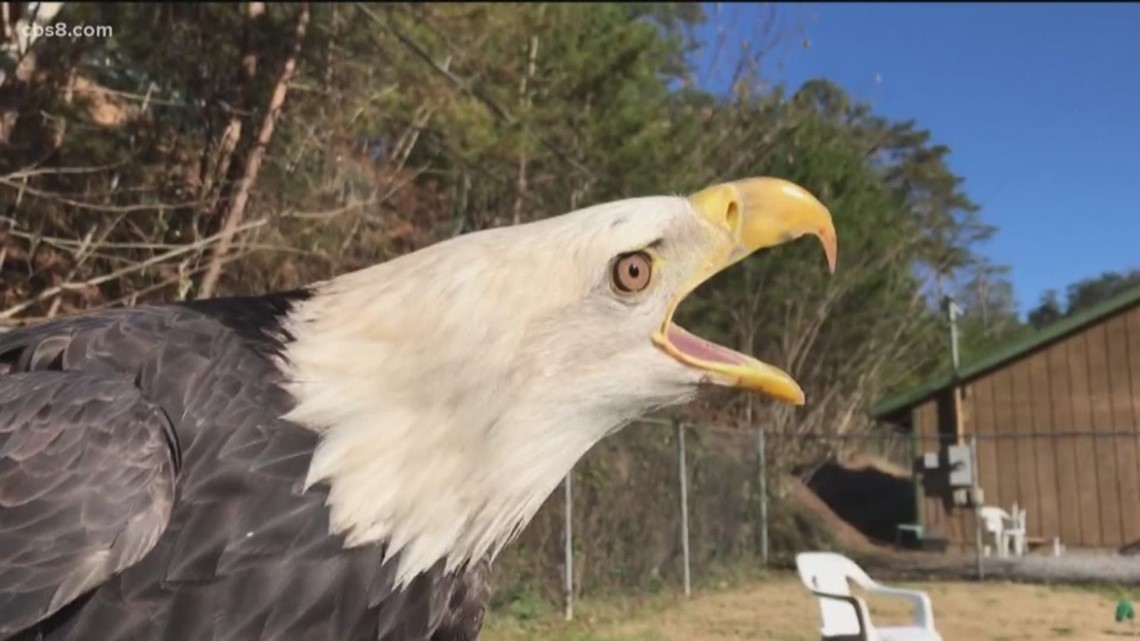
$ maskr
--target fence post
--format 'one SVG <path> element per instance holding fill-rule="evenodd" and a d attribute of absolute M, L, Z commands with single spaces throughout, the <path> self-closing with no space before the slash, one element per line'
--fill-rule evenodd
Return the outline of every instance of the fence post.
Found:
<path fill-rule="evenodd" d="M 565 605 L 564 612 L 565 620 L 570 621 L 573 616 L 573 558 L 572 535 L 572 494 L 571 487 L 572 469 L 564 479 L 564 566 L 565 570 L 564 581 L 564 601 Z"/>
<path fill-rule="evenodd" d="M 914 524 L 924 528 L 926 523 L 924 511 L 925 495 L 925 466 L 924 462 L 925 444 L 918 428 L 913 428 L 910 432 L 910 467 L 912 472 L 915 513 Z M 921 536 L 917 542 L 921 545 Z M 896 536 L 900 535 L 896 529 Z"/>
<path fill-rule="evenodd" d="M 970 437 L 971 475 L 971 502 L 974 506 L 976 568 L 979 582 L 984 579 L 983 545 L 982 540 L 982 520 L 980 514 L 980 505 L 978 499 L 979 478 L 977 450 L 977 435 L 973 433 Z"/>
<path fill-rule="evenodd" d="M 762 426 L 757 433 L 757 449 L 759 465 L 760 522 L 760 546 L 762 564 L 767 567 L 769 560 L 768 503 L 766 453 L 765 431 Z"/>
<path fill-rule="evenodd" d="M 685 446 L 685 425 L 679 420 L 675 422 L 677 432 L 680 492 L 681 522 L 681 529 L 683 560 L 684 593 L 686 597 L 690 596 L 691 590 L 690 557 L 688 521 L 686 459 Z"/>

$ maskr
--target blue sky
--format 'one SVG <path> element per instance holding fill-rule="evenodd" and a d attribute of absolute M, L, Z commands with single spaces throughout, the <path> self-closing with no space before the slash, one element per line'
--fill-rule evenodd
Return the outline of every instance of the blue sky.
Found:
<path fill-rule="evenodd" d="M 1140 268 L 1140 19 L 1140 4 L 845 4 L 807 3 L 781 5 L 779 22 L 792 35 L 767 58 L 766 77 L 793 87 L 811 77 L 827 77 L 841 84 L 857 98 L 870 102 L 878 113 L 898 120 L 912 118 L 951 148 L 950 167 L 965 179 L 966 190 L 982 207 L 982 217 L 999 230 L 982 251 L 1012 270 L 1010 275 L 1023 311 L 1037 303 L 1040 293 L 1104 271 Z M 755 5 L 722 3 L 718 19 L 715 4 L 705 4 L 709 22 L 698 35 L 707 42 L 714 42 L 718 21 L 728 34 L 721 60 L 739 51 L 741 39 L 757 40 L 769 10 Z M 719 88 L 730 70 L 722 64 L 701 79 L 706 88 Z M 707 66 L 713 56 L 705 50 L 697 59 Z"/>

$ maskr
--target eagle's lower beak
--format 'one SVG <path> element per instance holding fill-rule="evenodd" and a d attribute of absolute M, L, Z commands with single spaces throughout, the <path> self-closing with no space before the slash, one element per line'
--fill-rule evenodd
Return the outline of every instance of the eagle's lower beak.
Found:
<path fill-rule="evenodd" d="M 697 337 L 672 323 L 672 316 L 680 301 L 701 283 L 758 250 L 782 244 L 806 234 L 816 235 L 823 246 L 830 271 L 834 273 L 837 247 L 835 230 L 828 209 L 806 190 L 785 180 L 763 177 L 720 184 L 691 195 L 689 201 L 696 212 L 718 230 L 706 266 L 670 305 L 662 326 L 652 337 L 654 343 L 665 352 L 687 365 L 706 371 L 712 381 L 720 384 L 764 393 L 774 398 L 798 405 L 804 404 L 804 392 L 787 373 L 776 367 Z"/>

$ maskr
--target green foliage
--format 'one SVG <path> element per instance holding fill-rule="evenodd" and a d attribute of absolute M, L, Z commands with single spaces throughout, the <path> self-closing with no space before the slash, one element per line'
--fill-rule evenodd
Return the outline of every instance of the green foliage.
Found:
<path fill-rule="evenodd" d="M 492 608 L 503 612 L 520 622 L 532 621 L 550 615 L 551 609 L 549 602 L 540 598 L 530 591 L 523 589 L 516 585 L 504 590 L 497 590 L 492 601 Z"/>
<path fill-rule="evenodd" d="M 1063 304 L 1055 290 L 1048 290 L 1042 294 L 1039 305 L 1028 313 L 1027 320 L 1032 327 L 1039 329 L 1051 323 L 1093 307 L 1122 293 L 1140 286 L 1140 269 L 1123 272 L 1105 272 L 1098 276 L 1080 280 L 1067 286 L 1066 299 Z"/>
<path fill-rule="evenodd" d="M 0 306 L 28 319 L 76 310 L 193 295 L 257 139 L 287 60 L 297 45 L 296 69 L 243 217 L 260 225 L 243 232 L 223 275 L 220 294 L 293 286 L 373 263 L 459 233 L 557 215 L 573 208 L 630 196 L 687 192 L 718 181 L 765 174 L 792 179 L 813 191 L 832 209 L 839 234 L 838 272 L 828 276 L 818 247 L 806 239 L 755 257 L 706 284 L 679 310 L 679 322 L 789 370 L 809 393 L 807 407 L 759 406 L 733 394 L 710 398 L 687 411 L 718 423 L 763 422 L 773 429 L 842 433 L 870 429 L 865 410 L 886 391 L 911 383 L 947 364 L 945 327 L 935 304 L 942 294 L 956 294 L 968 311 L 963 321 L 963 353 L 977 355 L 1021 329 L 1005 273 L 979 255 L 976 244 L 993 234 L 948 163 L 950 149 L 916 123 L 886 120 L 826 78 L 789 88 L 757 75 L 755 58 L 729 61 L 740 71 L 724 96 L 692 89 L 693 28 L 705 19 L 698 3 L 529 4 L 314 4 L 305 39 L 294 44 L 299 4 L 268 3 L 265 14 L 251 19 L 248 4 L 66 4 L 60 20 L 115 26 L 114 38 L 41 41 L 36 82 L 20 90 L 18 117 L 0 159 L 0 212 L 6 225 L 0 269 Z M 584 590 L 616 585 L 660 586 L 676 573 L 675 506 L 661 487 L 675 487 L 671 433 L 659 431 L 603 444 L 579 468 Z M 694 554 L 711 564 L 755 559 L 757 501 L 751 443 L 739 443 L 735 458 L 716 448 L 711 437 L 691 444 L 693 492 L 703 494 L 706 517 L 694 527 Z M 561 523 L 548 506 L 503 563 L 509 595 L 525 615 L 542 582 L 558 575 Z M 782 470 L 830 453 L 824 440 L 796 444 L 791 439 L 772 455 Z M 805 514 L 778 513 L 787 546 L 818 529 Z M 235 126 L 240 131 L 231 153 L 224 150 Z"/>

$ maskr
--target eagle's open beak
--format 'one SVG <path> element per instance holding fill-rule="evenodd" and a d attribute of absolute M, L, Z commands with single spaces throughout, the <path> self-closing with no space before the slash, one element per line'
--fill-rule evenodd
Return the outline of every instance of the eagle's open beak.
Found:
<path fill-rule="evenodd" d="M 758 250 L 782 244 L 806 234 L 816 235 L 823 245 L 830 272 L 835 270 L 837 246 L 835 230 L 828 209 L 806 190 L 785 180 L 763 177 L 720 184 L 691 195 L 688 199 L 695 211 L 717 229 L 727 232 L 728 243 L 723 242 L 724 235 L 714 242 L 706 266 L 672 302 L 661 327 L 652 337 L 654 344 L 683 363 L 708 372 L 712 381 L 720 384 L 764 393 L 774 398 L 798 405 L 804 404 L 804 393 L 798 384 L 784 371 L 751 357 L 697 337 L 671 322 L 677 305 L 701 283 Z"/>

